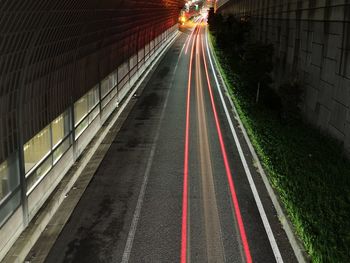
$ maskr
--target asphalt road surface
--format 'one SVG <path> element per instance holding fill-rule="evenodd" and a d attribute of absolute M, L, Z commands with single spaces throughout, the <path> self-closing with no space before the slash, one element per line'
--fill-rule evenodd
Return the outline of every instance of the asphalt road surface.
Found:
<path fill-rule="evenodd" d="M 47 257 L 46 262 L 187 262 L 297 262 L 292 249 L 278 219 L 262 181 L 255 168 L 250 153 L 231 111 L 229 116 L 238 132 L 238 138 L 248 165 L 243 166 L 223 105 L 208 54 L 206 24 L 200 22 L 192 28 L 185 30 L 168 51 L 153 74 L 102 162 L 94 177 Z M 247 169 L 250 170 L 266 216 L 264 223 L 247 175 Z"/>

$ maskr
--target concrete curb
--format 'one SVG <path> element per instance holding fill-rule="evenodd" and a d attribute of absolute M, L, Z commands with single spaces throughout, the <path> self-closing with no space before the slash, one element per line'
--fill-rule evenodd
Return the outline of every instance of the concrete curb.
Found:
<path fill-rule="evenodd" d="M 179 31 L 175 31 L 163 45 L 158 53 L 150 64 L 141 75 L 130 90 L 129 93 L 117 110 L 113 112 L 106 122 L 97 133 L 85 149 L 81 156 L 64 177 L 58 186 L 50 196 L 38 213 L 33 219 L 28 226 L 22 233 L 8 252 L 2 262 L 7 263 L 13 262 L 17 263 L 24 262 L 28 254 L 46 228 L 53 216 L 57 211 L 79 178 L 83 173 L 84 169 L 88 166 L 97 150 L 100 146 L 104 148 L 102 151 L 107 152 L 109 145 L 105 145 L 103 142 L 127 107 L 135 92 L 141 87 L 143 82 L 148 76 L 159 62 L 164 56 L 166 52 L 178 37 L 181 33 Z M 87 171 L 92 176 L 87 176 L 86 181 L 84 180 L 85 189 L 93 177 L 95 171 Z M 73 211 L 77 202 L 71 207 L 71 212 Z M 81 196 L 77 197 L 79 202 Z"/>
<path fill-rule="evenodd" d="M 222 76 L 221 69 L 218 65 L 217 57 L 213 49 L 212 43 L 209 37 L 210 49 L 216 68 L 220 81 L 224 89 L 226 97 L 227 96 L 235 118 L 237 119 L 240 128 L 258 169 L 259 174 L 260 174 L 270 198 L 289 241 L 291 245 L 298 262 L 303 263 L 309 262 L 307 255 L 300 240 L 296 237 L 293 225 L 291 223 L 288 218 L 285 214 L 283 209 L 280 204 L 279 198 L 274 191 L 270 184 L 266 174 L 258 157 L 253 145 L 250 140 L 248 135 L 230 95 L 225 79 Z"/>

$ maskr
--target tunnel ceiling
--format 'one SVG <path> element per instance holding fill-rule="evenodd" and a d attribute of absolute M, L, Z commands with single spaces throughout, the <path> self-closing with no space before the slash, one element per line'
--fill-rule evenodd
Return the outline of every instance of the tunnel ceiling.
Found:
<path fill-rule="evenodd" d="M 19 129 L 23 130 L 24 140 L 27 140 L 67 108 L 71 102 L 76 100 L 124 61 L 152 39 L 177 22 L 179 12 L 184 3 L 180 0 L 149 0 L 145 1 L 99 0 L 0 0 L 0 152 L 0 162 L 18 147 L 17 134 Z"/>

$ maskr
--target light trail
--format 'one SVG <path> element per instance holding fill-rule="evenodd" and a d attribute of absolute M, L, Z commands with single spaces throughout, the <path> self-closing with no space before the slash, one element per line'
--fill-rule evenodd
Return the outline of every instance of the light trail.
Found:
<path fill-rule="evenodd" d="M 249 246 L 245 229 L 241 213 L 237 196 L 233 179 L 232 180 L 232 175 L 227 155 L 226 147 L 224 142 L 220 125 L 214 100 L 212 89 L 210 82 L 207 64 L 203 47 L 202 49 L 202 53 L 207 81 L 211 104 L 214 115 L 215 123 L 219 139 L 221 151 L 223 157 L 225 169 L 231 194 L 231 197 L 233 204 L 239 230 L 243 247 L 246 260 L 247 263 L 252 263 L 252 259 Z M 204 46 L 202 37 L 202 47 Z"/>
<path fill-rule="evenodd" d="M 249 168 L 235 128 L 232 122 L 227 106 L 220 88 L 220 85 L 217 76 L 216 76 L 214 67 L 209 49 L 208 38 L 208 31 L 206 31 L 206 48 L 210 64 L 213 71 L 213 74 L 220 99 L 222 103 L 225 113 L 227 119 L 231 130 L 232 135 L 235 141 L 238 151 L 241 160 L 256 203 L 264 226 L 267 235 L 277 263 L 282 263 L 284 262 L 272 230 L 255 184 Z M 238 118 L 238 121 L 243 128 L 243 133 L 249 148 L 253 155 L 256 160 L 257 158 L 255 153 L 242 124 Z M 306 262 L 303 258 L 299 256 L 301 253 L 298 249 L 297 245 L 292 246 L 295 254 L 299 261 L 300 262 Z M 289 235 L 287 234 L 293 232 L 286 231 L 289 241 L 292 244 L 296 244 L 296 242 L 293 235 Z M 263 177 L 263 179 L 268 192 L 272 200 L 274 199 L 268 189 L 271 187 L 268 183 Z M 261 167 L 261 164 L 258 163 L 259 169 L 263 175 L 264 172 Z M 289 225 L 282 223 L 284 228 L 288 229 Z M 276 208 L 276 204 L 274 203 L 276 211 L 281 210 L 281 208 Z M 229 100 L 232 107 L 234 110 L 234 106 L 231 100 Z M 278 215 L 284 218 L 283 213 Z M 224 87 L 227 92 L 227 88 L 223 82 Z M 269 190 L 273 193 L 273 189 Z"/>
<path fill-rule="evenodd" d="M 198 18 L 195 23 L 197 23 L 194 29 L 191 33 L 187 41 L 185 50 L 185 54 L 187 54 L 188 48 L 191 42 L 191 40 L 195 31 L 197 30 L 198 26 L 198 19 L 200 24 L 201 23 L 203 19 L 204 18 Z"/>
<path fill-rule="evenodd" d="M 185 140 L 184 163 L 184 169 L 183 190 L 182 213 L 182 220 L 181 243 L 181 252 L 180 263 L 187 263 L 187 229 L 188 207 L 188 171 L 189 149 L 189 139 L 190 117 L 190 104 L 191 88 L 192 66 L 193 57 L 194 51 L 195 41 L 193 41 L 191 51 L 189 66 L 187 99 L 186 106 L 186 117 Z M 194 30 L 197 31 L 197 28 Z"/>
<path fill-rule="evenodd" d="M 203 67 L 201 59 L 201 37 L 202 27 L 201 25 L 196 38 L 197 39 L 196 50 L 196 84 L 196 92 L 197 110 L 198 136 L 200 168 L 200 178 L 202 189 L 203 210 L 206 245 L 207 262 L 226 262 L 225 257 L 219 213 L 217 202 L 212 163 L 209 139 L 209 134 L 207 124 L 206 107 L 204 91 L 202 79 L 203 74 L 202 71 Z"/>

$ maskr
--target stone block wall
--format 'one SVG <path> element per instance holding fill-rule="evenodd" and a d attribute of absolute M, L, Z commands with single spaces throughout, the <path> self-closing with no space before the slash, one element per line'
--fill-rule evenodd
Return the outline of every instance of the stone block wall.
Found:
<path fill-rule="evenodd" d="M 303 105 L 303 111 L 309 121 L 343 143 L 346 151 L 350 153 L 350 24 L 350 0 L 305 0 L 301 1 L 291 0 L 226 0 L 218 1 L 218 11 L 225 15 L 233 14 L 239 17 L 245 16 L 249 17 L 253 25 L 253 37 L 257 40 L 273 43 L 275 51 L 275 67 L 274 76 L 277 86 L 288 80 L 298 80 L 302 82 L 305 88 L 305 99 Z"/>

